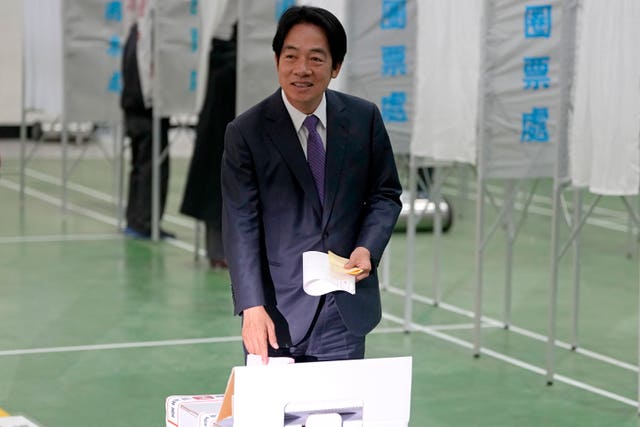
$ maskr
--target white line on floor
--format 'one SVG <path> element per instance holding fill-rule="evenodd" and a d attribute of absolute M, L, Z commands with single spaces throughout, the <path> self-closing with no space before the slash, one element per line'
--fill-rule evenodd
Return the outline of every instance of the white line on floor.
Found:
<path fill-rule="evenodd" d="M 185 345 L 203 344 L 233 342 L 239 342 L 243 339 L 239 336 L 230 336 L 228 337 L 217 337 L 194 339 L 166 340 L 160 341 L 133 342 L 91 345 L 41 348 L 8 350 L 0 351 L 0 356 L 8 356 L 70 352 L 85 351 L 108 350 L 153 347 L 161 347 Z"/>
<path fill-rule="evenodd" d="M 14 236 L 0 237 L 0 244 L 32 243 L 70 242 L 92 241 L 105 240 L 120 240 L 124 237 L 120 234 L 98 234 L 76 235 L 70 234 L 72 235 L 44 235 L 22 236 Z"/>

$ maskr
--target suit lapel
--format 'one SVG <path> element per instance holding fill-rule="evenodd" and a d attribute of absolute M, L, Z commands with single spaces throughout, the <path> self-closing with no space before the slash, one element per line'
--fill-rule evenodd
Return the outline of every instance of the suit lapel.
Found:
<path fill-rule="evenodd" d="M 303 189 L 307 203 L 310 203 L 317 214 L 321 216 L 322 210 L 312 175 L 306 160 L 295 129 L 294 128 L 291 119 L 282 99 L 280 89 L 269 98 L 266 113 L 267 124 L 266 126 L 267 136 L 272 142 Z"/>
<path fill-rule="evenodd" d="M 323 229 L 325 228 L 333 208 L 342 173 L 345 154 L 348 138 L 349 119 L 345 112 L 345 106 L 336 95 L 331 90 L 326 91 L 327 107 L 327 130 L 326 157 L 325 200 L 322 225 Z"/>

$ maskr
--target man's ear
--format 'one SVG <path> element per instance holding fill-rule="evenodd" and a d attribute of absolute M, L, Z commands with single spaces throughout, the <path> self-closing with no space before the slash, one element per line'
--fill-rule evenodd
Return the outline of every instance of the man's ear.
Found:
<path fill-rule="evenodd" d="M 331 77 L 334 78 L 336 78 L 338 75 L 340 71 L 342 64 L 343 63 L 338 63 L 333 69 L 331 73 Z"/>
<path fill-rule="evenodd" d="M 279 63 L 279 58 L 277 54 L 275 52 L 274 54 L 274 58 L 276 66 L 277 67 Z"/>

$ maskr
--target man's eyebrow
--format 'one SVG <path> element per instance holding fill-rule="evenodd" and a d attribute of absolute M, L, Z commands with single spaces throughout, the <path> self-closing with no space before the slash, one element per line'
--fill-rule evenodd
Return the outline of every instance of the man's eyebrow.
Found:
<path fill-rule="evenodd" d="M 324 48 L 311 48 L 310 51 L 315 53 L 319 53 L 325 55 L 329 54 L 328 53 Z M 284 45 L 282 49 L 283 51 L 288 50 L 293 50 L 297 51 L 301 50 L 297 47 L 292 45 Z"/>

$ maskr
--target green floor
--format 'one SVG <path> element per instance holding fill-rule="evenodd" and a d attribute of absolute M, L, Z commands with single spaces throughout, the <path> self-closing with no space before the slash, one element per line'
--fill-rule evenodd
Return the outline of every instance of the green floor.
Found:
<path fill-rule="evenodd" d="M 0 140 L 3 161 L 0 179 L 0 407 L 10 414 L 22 414 L 44 427 L 140 427 L 164 425 L 164 400 L 167 395 L 223 392 L 231 366 L 242 364 L 238 319 L 233 317 L 228 276 L 194 261 L 193 222 L 177 213 L 189 159 L 173 157 L 171 191 L 164 227 L 176 232 L 180 241 L 157 243 L 127 240 L 117 233 L 115 209 L 108 200 L 116 186 L 108 162 L 90 157 L 77 164 L 70 179 L 66 215 L 61 210 L 60 160 L 35 155 L 29 164 L 24 210 L 20 210 L 18 163 Z M 411 426 L 640 426 L 636 408 L 638 344 L 638 256 L 626 231 L 627 215 L 619 198 L 603 199 L 582 235 L 579 347 L 616 360 L 610 363 L 560 348 L 554 353 L 558 378 L 550 388 L 544 376 L 546 344 L 539 336 L 547 335 L 550 216 L 549 182 L 543 182 L 515 244 L 510 332 L 492 323 L 482 328 L 483 356 L 474 360 L 470 346 L 473 338 L 471 313 L 474 295 L 474 201 L 460 199 L 454 173 L 444 190 L 458 214 L 453 229 L 441 238 L 440 259 L 442 305 L 436 307 L 421 301 L 434 297 L 433 234 L 420 233 L 416 243 L 414 319 L 415 331 L 403 334 L 406 244 L 404 233 L 395 234 L 390 247 L 391 287 L 383 293 L 384 321 L 367 340 L 367 357 L 413 356 Z M 484 280 L 484 315 L 491 319 L 504 320 L 505 235 L 498 230 L 487 246 Z M 571 341 L 571 250 L 561 262 L 558 308 L 558 340 Z M 496 212 L 487 205 L 490 220 Z M 492 192 L 500 199 L 502 189 Z"/>

